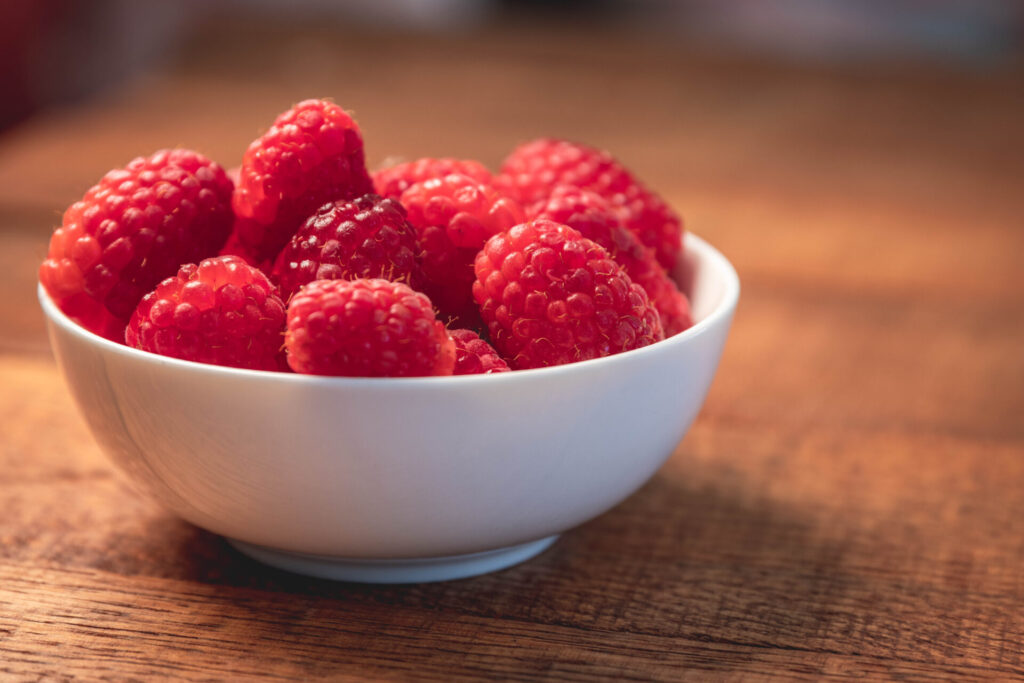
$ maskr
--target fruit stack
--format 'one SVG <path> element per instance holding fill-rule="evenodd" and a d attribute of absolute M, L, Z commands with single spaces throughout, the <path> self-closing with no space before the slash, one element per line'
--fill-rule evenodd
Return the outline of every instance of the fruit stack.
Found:
<path fill-rule="evenodd" d="M 521 145 L 508 156 L 495 176 L 478 161 L 428 157 L 368 173 L 361 131 L 350 115 L 329 100 L 305 100 L 279 116 L 269 130 L 249 146 L 237 171 L 230 172 L 195 151 L 168 149 L 110 172 L 66 211 L 39 272 L 41 284 L 68 317 L 98 335 L 142 350 L 191 361 L 260 370 L 346 376 L 389 377 L 495 373 L 583 361 L 643 347 L 685 330 L 691 323 L 688 301 L 666 272 L 678 259 L 683 228 L 677 214 L 608 153 L 564 140 L 540 139 Z"/>

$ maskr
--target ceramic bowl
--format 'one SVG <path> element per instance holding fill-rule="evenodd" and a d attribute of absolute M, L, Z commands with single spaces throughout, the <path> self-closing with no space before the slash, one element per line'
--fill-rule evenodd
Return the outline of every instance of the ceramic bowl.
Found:
<path fill-rule="evenodd" d="M 687 331 L 648 347 L 601 359 L 556 367 L 490 375 L 396 379 L 330 378 L 234 369 L 166 358 L 107 341 L 70 322 L 39 287 L 53 350 L 74 398 L 99 444 L 123 472 L 181 518 L 226 538 L 241 551 L 271 565 L 316 576 L 365 582 L 411 582 L 460 578 L 513 565 L 546 549 L 559 534 L 607 511 L 641 487 L 671 454 L 702 406 L 721 354 L 739 294 L 739 279 L 729 262 L 706 242 L 688 233 L 675 277 L 690 295 L 696 324 Z"/>

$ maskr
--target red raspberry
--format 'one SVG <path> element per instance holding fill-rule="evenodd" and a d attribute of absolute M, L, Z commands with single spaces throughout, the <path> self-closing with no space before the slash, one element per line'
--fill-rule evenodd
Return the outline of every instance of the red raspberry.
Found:
<path fill-rule="evenodd" d="M 347 199 L 373 192 L 372 183 L 366 170 L 362 137 L 356 122 L 339 106 L 322 100 L 306 100 L 281 114 L 267 133 L 250 144 L 240 168 L 240 182 L 235 190 L 232 204 L 239 219 L 235 228 L 239 240 L 260 260 L 272 261 L 302 223 L 323 204 L 340 199 Z"/>
<path fill-rule="evenodd" d="M 272 277 L 280 286 L 282 296 L 286 301 L 303 285 L 314 280 L 376 278 L 405 282 L 415 289 L 422 289 L 423 277 L 417 257 L 419 249 L 414 228 L 407 222 L 405 209 L 396 201 L 370 194 L 351 201 L 339 201 L 325 205 L 307 220 L 279 255 L 273 268 Z"/>
<path fill-rule="evenodd" d="M 658 314 L 639 285 L 634 284 L 603 248 L 569 227 L 541 219 L 516 226 L 489 239 L 475 261 L 476 280 L 472 290 L 495 347 L 514 370 L 563 364 L 596 358 L 646 346 L 664 337 Z"/>
<path fill-rule="evenodd" d="M 229 236 L 225 243 L 218 253 L 219 256 L 236 256 L 240 258 L 249 265 L 257 268 L 269 275 L 273 268 L 273 262 L 264 259 L 260 259 L 253 249 L 242 243 L 239 239 L 237 231 L 233 231 Z"/>
<path fill-rule="evenodd" d="M 230 233 L 232 217 L 230 202 L 232 186 L 222 167 L 190 149 L 162 150 L 149 157 L 133 159 L 125 168 L 111 171 L 65 212 L 62 224 L 51 237 L 48 256 L 39 270 L 40 281 L 58 306 L 72 319 L 93 332 L 123 343 L 125 326 L 140 299 L 164 278 L 173 275 L 182 263 L 191 262 L 216 254 Z"/>
<path fill-rule="evenodd" d="M 568 185 L 590 190 L 611 202 L 626 228 L 635 233 L 645 245 L 655 249 L 660 264 L 670 270 L 675 267 L 681 249 L 682 221 L 660 197 L 646 188 L 619 162 L 606 152 L 583 145 L 557 139 L 539 139 L 520 146 L 505 160 L 493 183 L 497 190 L 527 205 L 548 198 L 552 190 L 559 185 Z"/>
<path fill-rule="evenodd" d="M 167 356 L 217 365 L 264 370 L 283 370 L 282 354 L 285 308 L 273 285 L 263 273 L 233 256 L 221 256 L 182 266 L 176 276 L 166 279 L 142 299 L 132 317 L 125 334 L 126 343 L 132 347 Z"/>
<path fill-rule="evenodd" d="M 288 306 L 286 344 L 288 363 L 297 373 L 367 377 L 402 377 L 452 374 L 455 360 L 455 346 L 441 322 L 437 321 L 428 298 L 403 284 L 380 279 L 318 280 L 306 285 L 295 294 Z"/>
<path fill-rule="evenodd" d="M 416 228 L 422 250 L 423 269 L 427 280 L 426 291 L 443 316 L 454 318 L 463 326 L 472 326 L 480 319 L 472 299 L 473 259 L 489 237 L 522 222 L 525 218 L 521 206 L 513 200 L 503 197 L 490 187 L 478 183 L 465 175 L 451 174 L 443 177 L 414 184 L 402 194 L 401 202 L 407 209 L 410 223 Z"/>
<path fill-rule="evenodd" d="M 550 198 L 537 204 L 528 212 L 531 218 L 543 218 L 569 226 L 606 249 L 616 262 L 620 264 L 634 282 L 644 288 L 651 302 L 659 312 L 666 336 L 671 336 L 692 326 L 689 302 L 657 260 L 653 250 L 643 245 L 634 234 L 622 227 L 609 203 L 595 193 L 569 186 L 560 186 L 554 190 Z"/>
<path fill-rule="evenodd" d="M 480 337 L 476 332 L 466 329 L 453 329 L 448 332 L 455 344 L 456 360 L 453 374 L 457 375 L 480 374 L 489 374 L 510 371 L 509 365 L 500 356 L 494 348 Z"/>
<path fill-rule="evenodd" d="M 472 160 L 461 160 L 450 158 L 424 158 L 399 164 L 374 172 L 372 176 L 376 192 L 382 196 L 399 200 L 405 190 L 414 184 L 456 173 L 467 176 L 484 185 L 490 185 L 492 178 L 490 171 L 480 163 Z"/>

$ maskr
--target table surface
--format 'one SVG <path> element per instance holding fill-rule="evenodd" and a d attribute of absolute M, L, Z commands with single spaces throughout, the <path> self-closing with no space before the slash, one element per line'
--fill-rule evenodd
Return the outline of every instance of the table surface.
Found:
<path fill-rule="evenodd" d="M 243 26 L 198 38 L 168 67 L 90 102 L 50 112 L 0 137 L 0 623 L 0 677 L 175 678 L 430 678 L 671 679 L 857 676 L 928 678 L 1024 677 L 1024 271 L 1017 262 L 1024 250 L 1024 97 L 1019 66 L 980 71 L 877 64 L 824 68 L 724 57 L 592 32 L 554 36 L 536 28 L 439 39 L 354 34 L 343 40 L 317 29 L 269 43 L 267 29 Z M 653 480 L 621 506 L 569 533 L 542 556 L 508 571 L 450 583 L 383 587 L 329 583 L 268 570 L 236 553 L 222 539 L 177 520 L 125 484 L 93 443 L 52 360 L 34 293 L 35 271 L 62 210 L 108 169 L 161 146 L 193 146 L 231 166 L 277 112 L 308 96 L 332 96 L 360 119 L 373 165 L 390 156 L 469 156 L 493 165 L 518 141 L 542 134 L 568 136 L 611 149 L 683 212 L 689 228 L 718 246 L 737 265 L 744 287 L 732 334 L 707 403 L 690 432 Z"/>

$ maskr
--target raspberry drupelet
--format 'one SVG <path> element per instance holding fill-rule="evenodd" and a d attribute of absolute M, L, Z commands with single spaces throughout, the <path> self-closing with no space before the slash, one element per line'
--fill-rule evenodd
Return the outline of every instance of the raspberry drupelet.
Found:
<path fill-rule="evenodd" d="M 122 169 L 110 171 L 77 202 L 67 208 L 61 225 L 51 237 L 48 254 L 39 271 L 40 282 L 61 310 L 80 325 L 113 341 L 124 342 L 124 327 L 140 299 L 160 281 L 174 274 L 182 264 L 215 255 L 227 239 L 233 218 L 230 203 L 232 184 L 220 166 L 194 151 L 173 148 L 135 159 Z"/>
<path fill-rule="evenodd" d="M 419 291 L 423 286 L 423 277 L 418 258 L 419 249 L 415 229 L 407 222 L 405 209 L 396 201 L 371 194 L 349 201 L 339 201 L 324 205 L 308 219 L 279 254 L 272 272 L 272 277 L 279 285 L 285 302 L 303 285 L 314 280 L 337 279 L 377 278 L 404 282 Z"/>
<path fill-rule="evenodd" d="M 414 184 L 455 173 L 467 176 L 481 184 L 490 185 L 492 178 L 490 171 L 477 161 L 448 158 L 423 158 L 416 160 L 402 163 L 374 172 L 372 177 L 377 193 L 382 196 L 399 200 L 404 191 Z"/>
<path fill-rule="evenodd" d="M 444 318 L 454 319 L 462 327 L 475 327 L 479 322 L 479 314 L 472 299 L 473 261 L 488 238 L 525 220 L 523 210 L 517 202 L 500 195 L 492 188 L 459 173 L 414 184 L 402 194 L 401 203 L 407 208 L 409 221 L 416 229 L 422 252 L 422 265 L 427 282 L 425 290 Z"/>
<path fill-rule="evenodd" d="M 455 344 L 440 321 L 436 320 L 429 298 L 404 284 L 380 279 L 316 280 L 302 287 L 290 301 L 287 311 L 287 329 L 285 339 L 288 365 L 298 373 L 361 377 L 401 377 L 451 375 L 455 365 Z"/>
<path fill-rule="evenodd" d="M 535 204 L 528 212 L 529 218 L 543 218 L 567 225 L 606 249 L 613 258 L 619 263 L 634 282 L 644 288 L 651 302 L 659 312 L 666 337 L 679 333 L 692 325 L 689 302 L 657 260 L 653 250 L 643 245 L 635 235 L 623 227 L 608 202 L 595 193 L 570 186 L 560 186 L 553 191 L 549 199 Z"/>
<path fill-rule="evenodd" d="M 340 199 L 349 199 L 373 192 L 373 185 L 365 166 L 363 139 L 357 124 L 341 107 L 323 100 L 306 100 L 281 114 L 265 134 L 251 143 L 244 156 L 232 202 L 238 220 L 234 226 L 238 240 L 258 262 L 272 261 L 302 223 L 323 204 Z"/>
<path fill-rule="evenodd" d="M 494 348 L 473 331 L 468 329 L 453 329 L 448 331 L 455 344 L 456 358 L 454 375 L 481 374 L 490 374 L 510 371 L 508 364 L 501 357 Z"/>
<path fill-rule="evenodd" d="M 644 186 L 628 169 L 606 152 L 588 146 L 559 139 L 542 138 L 522 145 L 514 150 L 503 163 L 492 184 L 498 191 L 518 200 L 525 206 L 548 198 L 555 187 L 567 185 L 589 190 L 609 201 L 627 229 L 636 234 L 645 245 L 654 249 L 660 264 L 667 269 L 675 268 L 680 251 L 683 229 L 680 217 L 656 194 Z"/>
<path fill-rule="evenodd" d="M 282 349 L 285 318 L 285 307 L 274 286 L 262 272 L 233 256 L 222 256 L 183 266 L 176 276 L 163 281 L 138 304 L 125 333 L 125 341 L 129 346 L 171 357 L 211 364 L 261 370 L 284 370 Z"/>
<path fill-rule="evenodd" d="M 473 292 L 495 347 L 513 369 L 536 368 L 598 358 L 642 347 L 663 339 L 664 335 L 659 316 L 642 288 L 635 284 L 603 248 L 571 228 L 551 221 L 538 219 L 491 237 L 476 258 Z"/>

